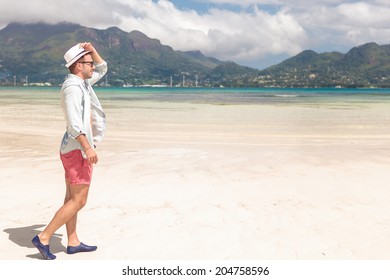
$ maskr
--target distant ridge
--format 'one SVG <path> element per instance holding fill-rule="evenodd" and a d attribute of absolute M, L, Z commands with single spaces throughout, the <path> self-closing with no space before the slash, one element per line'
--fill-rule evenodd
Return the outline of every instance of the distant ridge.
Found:
<path fill-rule="evenodd" d="M 196 79 L 202 79 L 203 83 L 207 83 L 207 76 L 215 67 L 224 63 L 214 58 L 209 58 L 198 52 L 185 52 L 175 51 L 171 47 L 161 44 L 159 40 L 150 38 L 138 31 L 125 32 L 115 26 L 104 30 L 99 30 L 69 23 L 64 23 L 52 25 L 42 23 L 30 24 L 11 23 L 0 31 L 0 83 L 9 84 L 13 82 L 14 76 L 18 76 L 18 83 L 23 83 L 27 75 L 29 82 L 49 82 L 53 84 L 60 84 L 68 71 L 64 66 L 63 55 L 69 47 L 80 41 L 92 41 L 102 55 L 109 63 L 108 83 L 115 86 L 130 85 L 159 84 L 170 85 L 171 77 L 174 84 L 181 84 L 185 75 L 186 85 L 193 85 Z"/>
<path fill-rule="evenodd" d="M 355 47 L 345 54 L 337 52 L 331 52 L 319 54 L 311 50 L 307 50 L 274 66 L 268 68 L 260 72 L 260 77 L 256 78 L 255 82 L 264 86 L 299 87 L 332 87 L 336 86 L 351 87 L 390 87 L 390 45 L 379 45 L 375 43 L 368 43 L 361 46 Z"/>
<path fill-rule="evenodd" d="M 375 43 L 369 43 L 353 48 L 345 54 L 338 52 L 317 53 L 309 49 L 278 64 L 261 71 L 248 67 L 241 66 L 231 61 L 223 61 L 203 55 L 200 51 L 177 51 L 155 39 L 151 38 L 139 31 L 126 32 L 116 27 L 100 30 L 71 23 L 63 23 L 52 25 L 43 23 L 29 24 L 11 23 L 0 31 L 0 85 L 7 85 L 44 82 L 54 85 L 60 84 L 68 72 L 64 65 L 63 54 L 71 46 L 80 41 L 92 41 L 109 64 L 109 71 L 103 85 L 122 86 L 157 85 L 174 86 L 280 87 L 390 87 L 390 45 L 379 45 Z"/>

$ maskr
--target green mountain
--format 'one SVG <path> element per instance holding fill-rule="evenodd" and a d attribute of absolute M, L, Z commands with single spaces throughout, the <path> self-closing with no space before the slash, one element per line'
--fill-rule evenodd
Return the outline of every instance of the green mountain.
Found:
<path fill-rule="evenodd" d="M 320 54 L 313 51 L 307 50 L 279 64 L 260 71 L 259 76 L 252 80 L 252 84 L 259 86 L 301 87 L 332 87 L 336 86 L 351 87 L 390 87 L 390 45 L 385 45 L 381 46 L 375 43 L 368 43 L 361 46 L 352 48 L 348 53 L 344 54 L 337 52 L 324 53 Z"/>
<path fill-rule="evenodd" d="M 116 27 L 100 30 L 67 23 L 52 25 L 42 23 L 32 24 L 11 23 L 0 31 L 0 85 L 6 85 L 42 82 L 48 82 L 55 85 L 60 84 L 68 71 L 64 66 L 63 55 L 70 46 L 82 41 L 91 41 L 109 64 L 109 71 L 102 83 L 116 86 L 131 85 L 171 85 L 197 86 L 259 87 L 390 87 L 390 45 L 381 45 L 370 43 L 353 48 L 346 54 L 338 52 L 317 53 L 311 50 L 307 50 L 278 64 L 261 71 L 231 62 L 224 62 L 204 55 L 198 51 L 183 52 L 174 50 L 169 46 L 161 44 L 159 40 L 150 38 L 138 31 L 125 32 Z"/>
<path fill-rule="evenodd" d="M 221 64 L 214 68 L 207 77 L 212 81 L 218 81 L 219 84 L 228 87 L 246 87 L 249 83 L 251 79 L 258 76 L 259 71 L 255 69 L 247 67 L 241 66 L 233 62 L 228 62 Z"/>
<path fill-rule="evenodd" d="M 188 52 L 175 51 L 171 47 L 161 44 L 159 40 L 153 39 L 138 31 L 125 32 L 116 27 L 112 27 L 105 30 L 100 30 L 67 23 L 51 25 L 41 23 L 35 24 L 24 24 L 12 23 L 0 31 L 0 84 L 13 84 L 15 75 L 17 83 L 34 82 L 49 82 L 53 84 L 60 84 L 68 71 L 64 66 L 63 55 L 69 47 L 80 41 L 91 41 L 96 47 L 109 64 L 109 71 L 107 77 L 107 83 L 115 86 L 130 85 L 161 84 L 169 85 L 172 80 L 173 85 L 182 84 L 185 79 L 185 86 L 192 86 L 196 84 L 209 86 L 220 85 L 220 80 L 212 79 L 210 75 L 215 68 L 227 63 L 213 58 L 207 57 L 198 51 Z M 235 64 L 235 69 L 241 71 L 247 68 Z"/>

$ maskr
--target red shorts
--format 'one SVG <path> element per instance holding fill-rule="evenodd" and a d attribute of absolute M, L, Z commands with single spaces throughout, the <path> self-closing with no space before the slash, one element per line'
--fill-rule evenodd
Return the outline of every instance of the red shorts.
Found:
<path fill-rule="evenodd" d="M 61 160 L 65 170 L 65 178 L 70 184 L 75 185 L 90 185 L 92 177 L 93 165 L 88 162 L 88 160 L 84 159 L 80 150 L 75 150 L 65 154 L 60 154 Z"/>

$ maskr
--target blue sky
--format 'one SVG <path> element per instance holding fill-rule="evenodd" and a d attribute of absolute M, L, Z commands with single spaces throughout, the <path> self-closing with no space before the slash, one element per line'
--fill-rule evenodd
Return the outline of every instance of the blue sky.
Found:
<path fill-rule="evenodd" d="M 171 1 L 174 5 L 180 9 L 190 9 L 195 10 L 201 13 L 208 12 L 206 11 L 210 8 L 210 4 L 206 3 L 207 2 L 196 1 L 188 0 L 190 1 L 186 1 L 174 0 L 176 1 Z"/>
<path fill-rule="evenodd" d="M 186 1 L 178 0 L 171 1 L 177 8 L 187 10 L 185 9 L 195 10 L 200 13 L 207 13 L 211 9 L 226 9 L 238 12 L 238 11 L 246 9 L 244 8 L 249 6 L 245 5 L 239 5 L 238 3 L 243 2 L 239 0 L 237 1 L 231 1 L 236 4 L 233 4 L 227 0 L 225 3 L 222 1 L 215 1 L 217 2 L 202 0 L 190 0 Z M 257 6 L 258 6 L 270 13 L 274 13 L 279 5 L 275 4 L 271 4 L 261 3 L 259 0 Z M 158 2 L 157 0 L 153 2 Z"/>
<path fill-rule="evenodd" d="M 304 50 L 309 49 L 319 52 L 335 51 L 346 52 L 353 47 L 370 42 L 381 44 L 390 44 L 390 0 L 372 0 L 368 1 L 354 0 L 239 0 L 191 0 L 187 1 L 171 0 L 20 0 L 12 1 L 0 0 L 1 13 L 0 28 L 11 22 L 31 23 L 41 21 L 48 23 L 56 23 L 66 21 L 100 29 L 116 26 L 127 32 L 138 30 L 153 38 L 159 39 L 161 43 L 172 47 L 176 50 L 200 50 L 203 54 L 226 61 L 230 61 L 260 69 L 273 65 Z"/>

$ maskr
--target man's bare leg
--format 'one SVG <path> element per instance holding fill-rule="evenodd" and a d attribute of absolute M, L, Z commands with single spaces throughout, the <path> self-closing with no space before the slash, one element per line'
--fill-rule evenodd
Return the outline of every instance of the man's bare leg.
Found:
<path fill-rule="evenodd" d="M 68 246 L 76 246 L 80 244 L 80 241 L 78 237 L 76 229 L 77 225 L 77 213 L 66 223 L 66 227 L 68 239 Z M 70 184 L 66 179 L 66 193 L 65 197 L 64 204 L 68 202 L 70 200 L 71 196 L 71 188 Z"/>
<path fill-rule="evenodd" d="M 74 238 L 75 230 L 76 228 L 75 223 L 77 220 L 77 212 L 85 206 L 88 197 L 89 185 L 73 185 L 69 184 L 69 199 L 65 198 L 66 202 L 64 204 L 56 213 L 52 220 L 48 225 L 38 236 L 42 244 L 47 245 L 49 244 L 51 236 L 63 225 L 69 222 L 69 226 L 66 226 L 68 231 L 68 227 L 71 234 L 71 238 Z M 67 187 L 67 193 L 68 191 L 68 185 Z"/>

